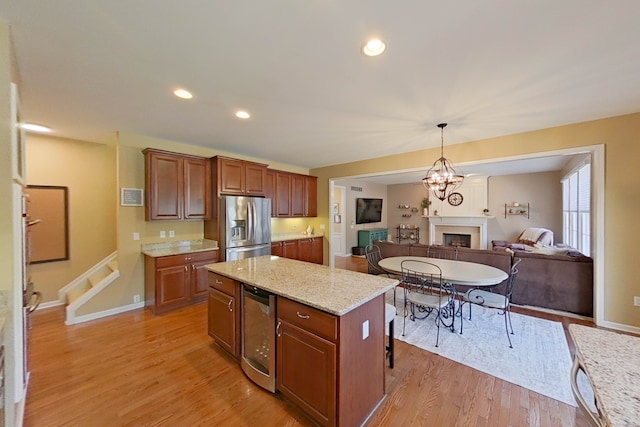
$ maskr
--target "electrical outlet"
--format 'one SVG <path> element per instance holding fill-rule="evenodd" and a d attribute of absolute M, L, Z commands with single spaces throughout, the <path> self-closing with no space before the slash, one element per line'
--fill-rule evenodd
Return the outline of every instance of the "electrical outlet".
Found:
<path fill-rule="evenodd" d="M 139 232 L 134 232 L 133 235 L 133 240 L 136 241 L 140 240 L 140 236 Z"/>
<path fill-rule="evenodd" d="M 324 224 L 320 224 L 320 229 L 323 229 L 324 231 L 325 227 L 325 224 L 323 223 Z"/>
<path fill-rule="evenodd" d="M 133 302 L 135 303 L 139 303 L 140 301 L 140 296 L 141 295 L 137 294 L 133 296 Z"/>
<path fill-rule="evenodd" d="M 170 230 L 169 233 L 169 237 L 171 238 L 175 237 L 175 235 L 174 230 Z"/>
<path fill-rule="evenodd" d="M 292 230 L 294 230 L 295 232 L 296 228 L 296 224 L 292 224 Z"/>
<path fill-rule="evenodd" d="M 160 231 L 160 238 L 166 238 L 166 231 L 162 230 L 164 231 Z"/>
<path fill-rule="evenodd" d="M 362 339 L 364 340 L 368 338 L 369 336 L 369 320 L 367 320 L 363 322 L 362 327 Z"/>
<path fill-rule="evenodd" d="M 640 306 L 640 296 L 634 296 L 634 306 Z"/>

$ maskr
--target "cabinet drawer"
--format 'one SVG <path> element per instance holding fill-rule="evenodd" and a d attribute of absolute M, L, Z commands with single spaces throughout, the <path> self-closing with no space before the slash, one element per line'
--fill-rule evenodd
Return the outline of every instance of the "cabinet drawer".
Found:
<path fill-rule="evenodd" d="M 203 252 L 197 252 L 178 255 L 165 256 L 156 258 L 156 268 L 164 268 L 193 263 L 211 260 L 211 262 L 216 262 L 218 257 L 218 251 L 207 251 Z"/>
<path fill-rule="evenodd" d="M 285 298 L 279 297 L 277 301 L 277 309 L 278 317 L 288 322 L 329 340 L 333 341 L 337 341 L 337 326 L 338 324 L 337 317 L 306 305 Z"/>
<path fill-rule="evenodd" d="M 230 278 L 208 271 L 208 280 L 209 286 L 219 290 L 227 294 L 227 295 L 234 296 L 237 282 Z"/>

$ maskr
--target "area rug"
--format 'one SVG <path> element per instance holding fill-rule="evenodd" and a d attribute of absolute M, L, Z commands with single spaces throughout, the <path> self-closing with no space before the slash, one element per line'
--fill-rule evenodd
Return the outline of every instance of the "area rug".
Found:
<path fill-rule="evenodd" d="M 510 349 L 505 331 L 504 318 L 497 310 L 487 309 L 473 304 L 472 319 L 468 319 L 468 303 L 464 307 L 463 334 L 460 334 L 460 317 L 456 318 L 455 333 L 441 325 L 440 330 L 439 346 L 435 347 L 437 330 L 432 313 L 427 319 L 412 321 L 407 316 L 405 333 L 403 337 L 403 306 L 402 297 L 398 293 L 397 304 L 397 313 L 394 330 L 395 338 L 525 388 L 576 407 L 570 384 L 571 356 L 561 323 L 515 313 L 510 314 L 515 334 L 510 336 L 514 347 Z M 393 304 L 393 297 L 387 296 L 387 302 Z"/>

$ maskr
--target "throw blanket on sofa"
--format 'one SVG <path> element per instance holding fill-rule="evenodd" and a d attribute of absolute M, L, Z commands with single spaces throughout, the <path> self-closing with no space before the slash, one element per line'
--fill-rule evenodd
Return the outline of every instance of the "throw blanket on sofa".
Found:
<path fill-rule="evenodd" d="M 553 236 L 553 231 L 543 228 L 526 228 L 522 233 L 518 239 L 519 243 L 538 243 L 538 242 L 542 243 L 546 245 L 550 245 L 554 242 L 552 236 L 549 242 L 540 242 L 540 238 L 543 234 L 548 233 L 548 235 Z M 549 240 L 548 238 L 544 240 Z"/>

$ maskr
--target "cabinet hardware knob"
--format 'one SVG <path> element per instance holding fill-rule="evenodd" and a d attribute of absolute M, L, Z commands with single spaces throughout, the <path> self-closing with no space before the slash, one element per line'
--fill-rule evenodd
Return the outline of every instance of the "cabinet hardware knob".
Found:
<path fill-rule="evenodd" d="M 309 319 L 310 317 L 310 315 L 305 314 L 301 314 L 301 313 L 297 311 L 296 313 L 299 318 L 304 319 Z"/>
<path fill-rule="evenodd" d="M 194 270 L 196 270 L 196 266 L 192 264 L 191 266 L 192 270 L 196 271 Z"/>
<path fill-rule="evenodd" d="M 232 306 L 233 300 L 229 300 L 228 304 L 228 308 L 231 313 L 233 310 Z"/>
<path fill-rule="evenodd" d="M 187 273 L 188 271 L 188 266 L 184 266 L 184 269 Z"/>
<path fill-rule="evenodd" d="M 281 337 L 281 333 L 280 330 L 281 326 L 281 322 L 280 321 L 277 323 L 276 330 L 276 335 L 279 337 Z"/>
<path fill-rule="evenodd" d="M 223 281 L 217 279 L 216 278 L 215 283 L 220 285 L 223 284 Z"/>
<path fill-rule="evenodd" d="M 190 261 L 192 258 L 193 257 L 185 257 L 185 261 Z"/>

